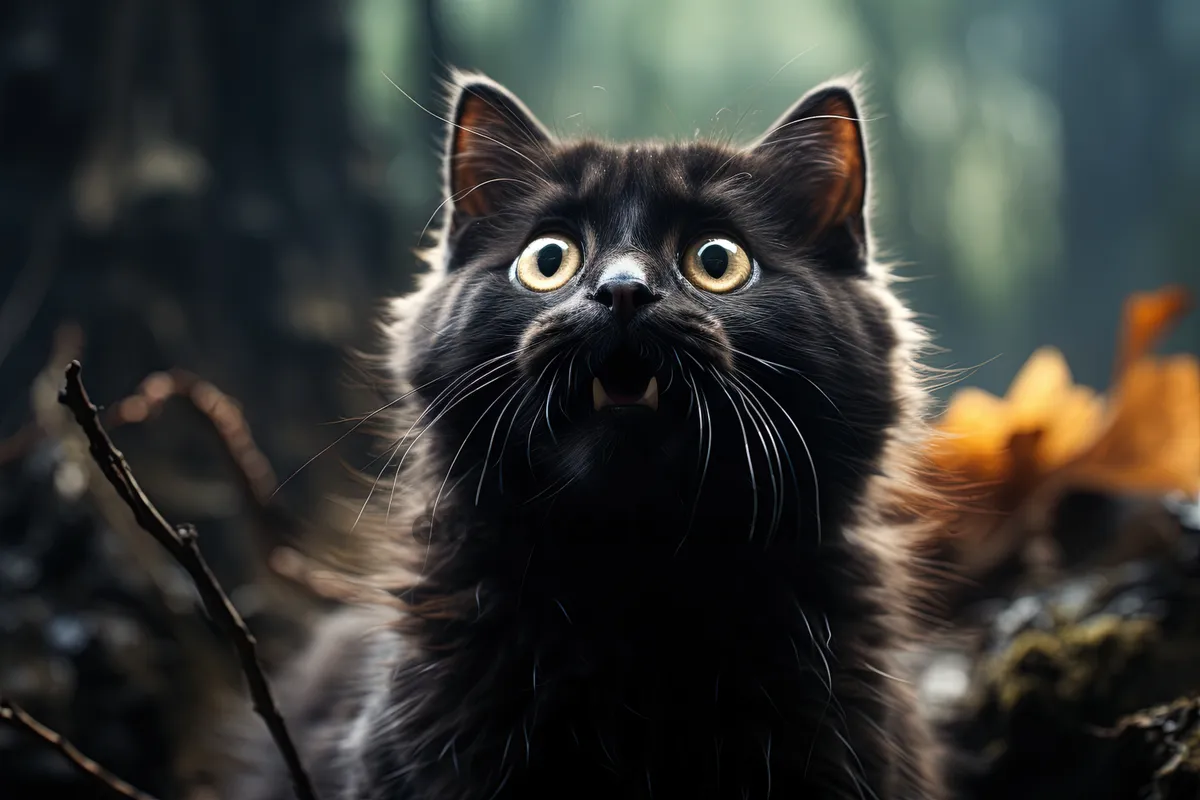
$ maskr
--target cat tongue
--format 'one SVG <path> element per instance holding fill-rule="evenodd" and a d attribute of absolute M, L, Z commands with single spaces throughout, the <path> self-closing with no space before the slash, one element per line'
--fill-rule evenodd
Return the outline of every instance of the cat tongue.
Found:
<path fill-rule="evenodd" d="M 637 403 L 641 398 L 641 393 L 634 394 L 605 390 L 608 398 L 612 404 L 621 405 L 632 405 Z"/>
<path fill-rule="evenodd" d="M 623 406 L 644 405 L 656 411 L 658 407 L 658 389 L 656 377 L 651 377 L 643 389 L 635 392 L 630 392 L 627 387 L 621 387 L 625 391 L 610 389 L 598 377 L 593 379 L 593 395 L 594 407 L 598 410 L 610 405 Z"/>

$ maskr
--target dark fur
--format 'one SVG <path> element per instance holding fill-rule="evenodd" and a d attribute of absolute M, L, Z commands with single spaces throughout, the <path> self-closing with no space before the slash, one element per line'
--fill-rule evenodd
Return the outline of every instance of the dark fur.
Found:
<path fill-rule="evenodd" d="M 513 97 L 484 79 L 463 77 L 456 96 L 447 167 L 453 202 L 422 288 L 396 304 L 390 364 L 401 401 L 398 460 L 419 433 L 393 491 L 390 477 L 380 481 L 382 563 L 408 572 L 378 579 L 401 604 L 397 619 L 368 638 L 340 619 L 331 661 L 303 660 L 289 710 L 327 799 L 650 798 L 861 798 L 935 800 L 943 796 L 933 747 L 895 657 L 911 635 L 911 564 L 905 531 L 887 525 L 922 435 L 913 360 L 921 335 L 890 291 L 887 272 L 870 260 L 865 199 L 865 150 L 852 94 L 835 86 L 812 93 L 749 149 L 713 142 L 628 145 L 554 141 Z M 591 411 L 591 371 L 620 347 L 634 348 L 655 369 L 663 389 L 660 411 L 611 420 Z M 730 295 L 706 295 L 682 278 L 677 261 L 691 239 L 714 229 L 738 238 L 762 268 L 758 281 Z M 582 242 L 584 266 L 567 287 L 542 296 L 512 285 L 507 270 L 526 242 L 551 222 Z M 658 299 L 623 330 L 591 295 L 603 266 L 629 255 L 639 260 Z M 290 798 L 278 765 L 260 766 L 229 797 Z M 415 541 L 407 532 L 424 517 L 433 527 Z"/>

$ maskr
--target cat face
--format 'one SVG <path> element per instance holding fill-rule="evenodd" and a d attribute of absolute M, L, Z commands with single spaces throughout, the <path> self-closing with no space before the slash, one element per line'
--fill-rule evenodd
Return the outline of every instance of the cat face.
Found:
<path fill-rule="evenodd" d="M 448 206 L 441 257 L 406 322 L 403 373 L 429 429 L 446 483 L 484 503 L 535 505 L 541 500 L 589 508 L 592 515 L 654 514 L 727 521 L 758 535 L 812 527 L 849 506 L 878 457 L 888 428 L 896 421 L 896 390 L 892 354 L 898 338 L 869 262 L 865 214 L 866 160 L 857 107 L 850 90 L 832 86 L 811 93 L 775 123 L 759 141 L 743 149 L 716 142 L 615 144 L 556 140 L 515 97 L 485 78 L 460 79 L 446 159 Z"/>

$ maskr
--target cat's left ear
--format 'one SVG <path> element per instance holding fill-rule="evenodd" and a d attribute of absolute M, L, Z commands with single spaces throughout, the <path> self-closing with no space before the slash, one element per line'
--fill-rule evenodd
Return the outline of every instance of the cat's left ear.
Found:
<path fill-rule="evenodd" d="M 837 231 L 847 231 L 859 247 L 865 247 L 866 232 L 865 211 L 867 175 L 866 146 L 857 104 L 852 89 L 839 85 L 829 85 L 810 92 L 777 120 L 752 149 L 795 168 L 802 182 L 814 235 L 818 237 Z"/>
<path fill-rule="evenodd" d="M 517 97 L 495 82 L 478 75 L 456 76 L 445 162 L 447 188 L 454 211 L 473 218 L 484 217 L 497 212 L 528 178 L 542 169 L 537 160 L 542 157 L 551 139 L 550 134 Z"/>

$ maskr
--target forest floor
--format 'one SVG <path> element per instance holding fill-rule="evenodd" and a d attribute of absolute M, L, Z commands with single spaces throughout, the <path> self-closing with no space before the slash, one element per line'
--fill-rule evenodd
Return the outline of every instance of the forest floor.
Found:
<path fill-rule="evenodd" d="M 1146 354 L 1154 338 L 1183 308 L 1177 295 L 1166 292 L 1130 300 L 1128 319 L 1155 317 L 1151 329 L 1126 327 L 1126 363 L 1107 399 L 1074 386 L 1051 351 L 1036 354 L 1004 400 L 963 389 L 942 418 L 945 428 L 984 418 L 933 460 L 987 478 L 939 545 L 938 558 L 964 576 L 940 597 L 944 620 L 913 661 L 923 708 L 947 744 L 955 796 L 964 800 L 1067 798 L 1196 798 L 1200 792 L 1200 568 L 1200 485 L 1200 444 L 1186 420 L 1200 404 L 1200 368 L 1194 358 L 1154 360 Z M 31 423 L 0 447 L 0 681 L 4 693 L 114 774 L 158 798 L 209 798 L 219 759 L 188 732 L 211 729 L 236 698 L 239 675 L 222 630 L 196 611 L 196 592 L 176 561 L 144 534 L 69 410 L 58 401 L 64 367 L 77 351 L 67 334 L 31 392 Z M 310 621 L 337 605 L 291 544 L 318 534 L 271 500 L 275 480 L 234 401 L 203 380 L 181 373 L 158 373 L 98 417 L 107 428 L 154 424 L 170 399 L 192 410 L 189 423 L 219 446 L 246 511 L 239 533 L 255 545 L 241 550 L 205 548 L 216 572 L 243 576 L 231 596 L 258 638 L 260 659 L 270 672 L 296 650 Z M 8 797 L 95 797 L 94 780 L 20 725 L 0 726 L 0 773 Z M 1065 425 L 1075 430 L 1073 448 L 1047 448 Z M 1105 413 L 1091 415 L 1083 406 L 1103 400 Z"/>

